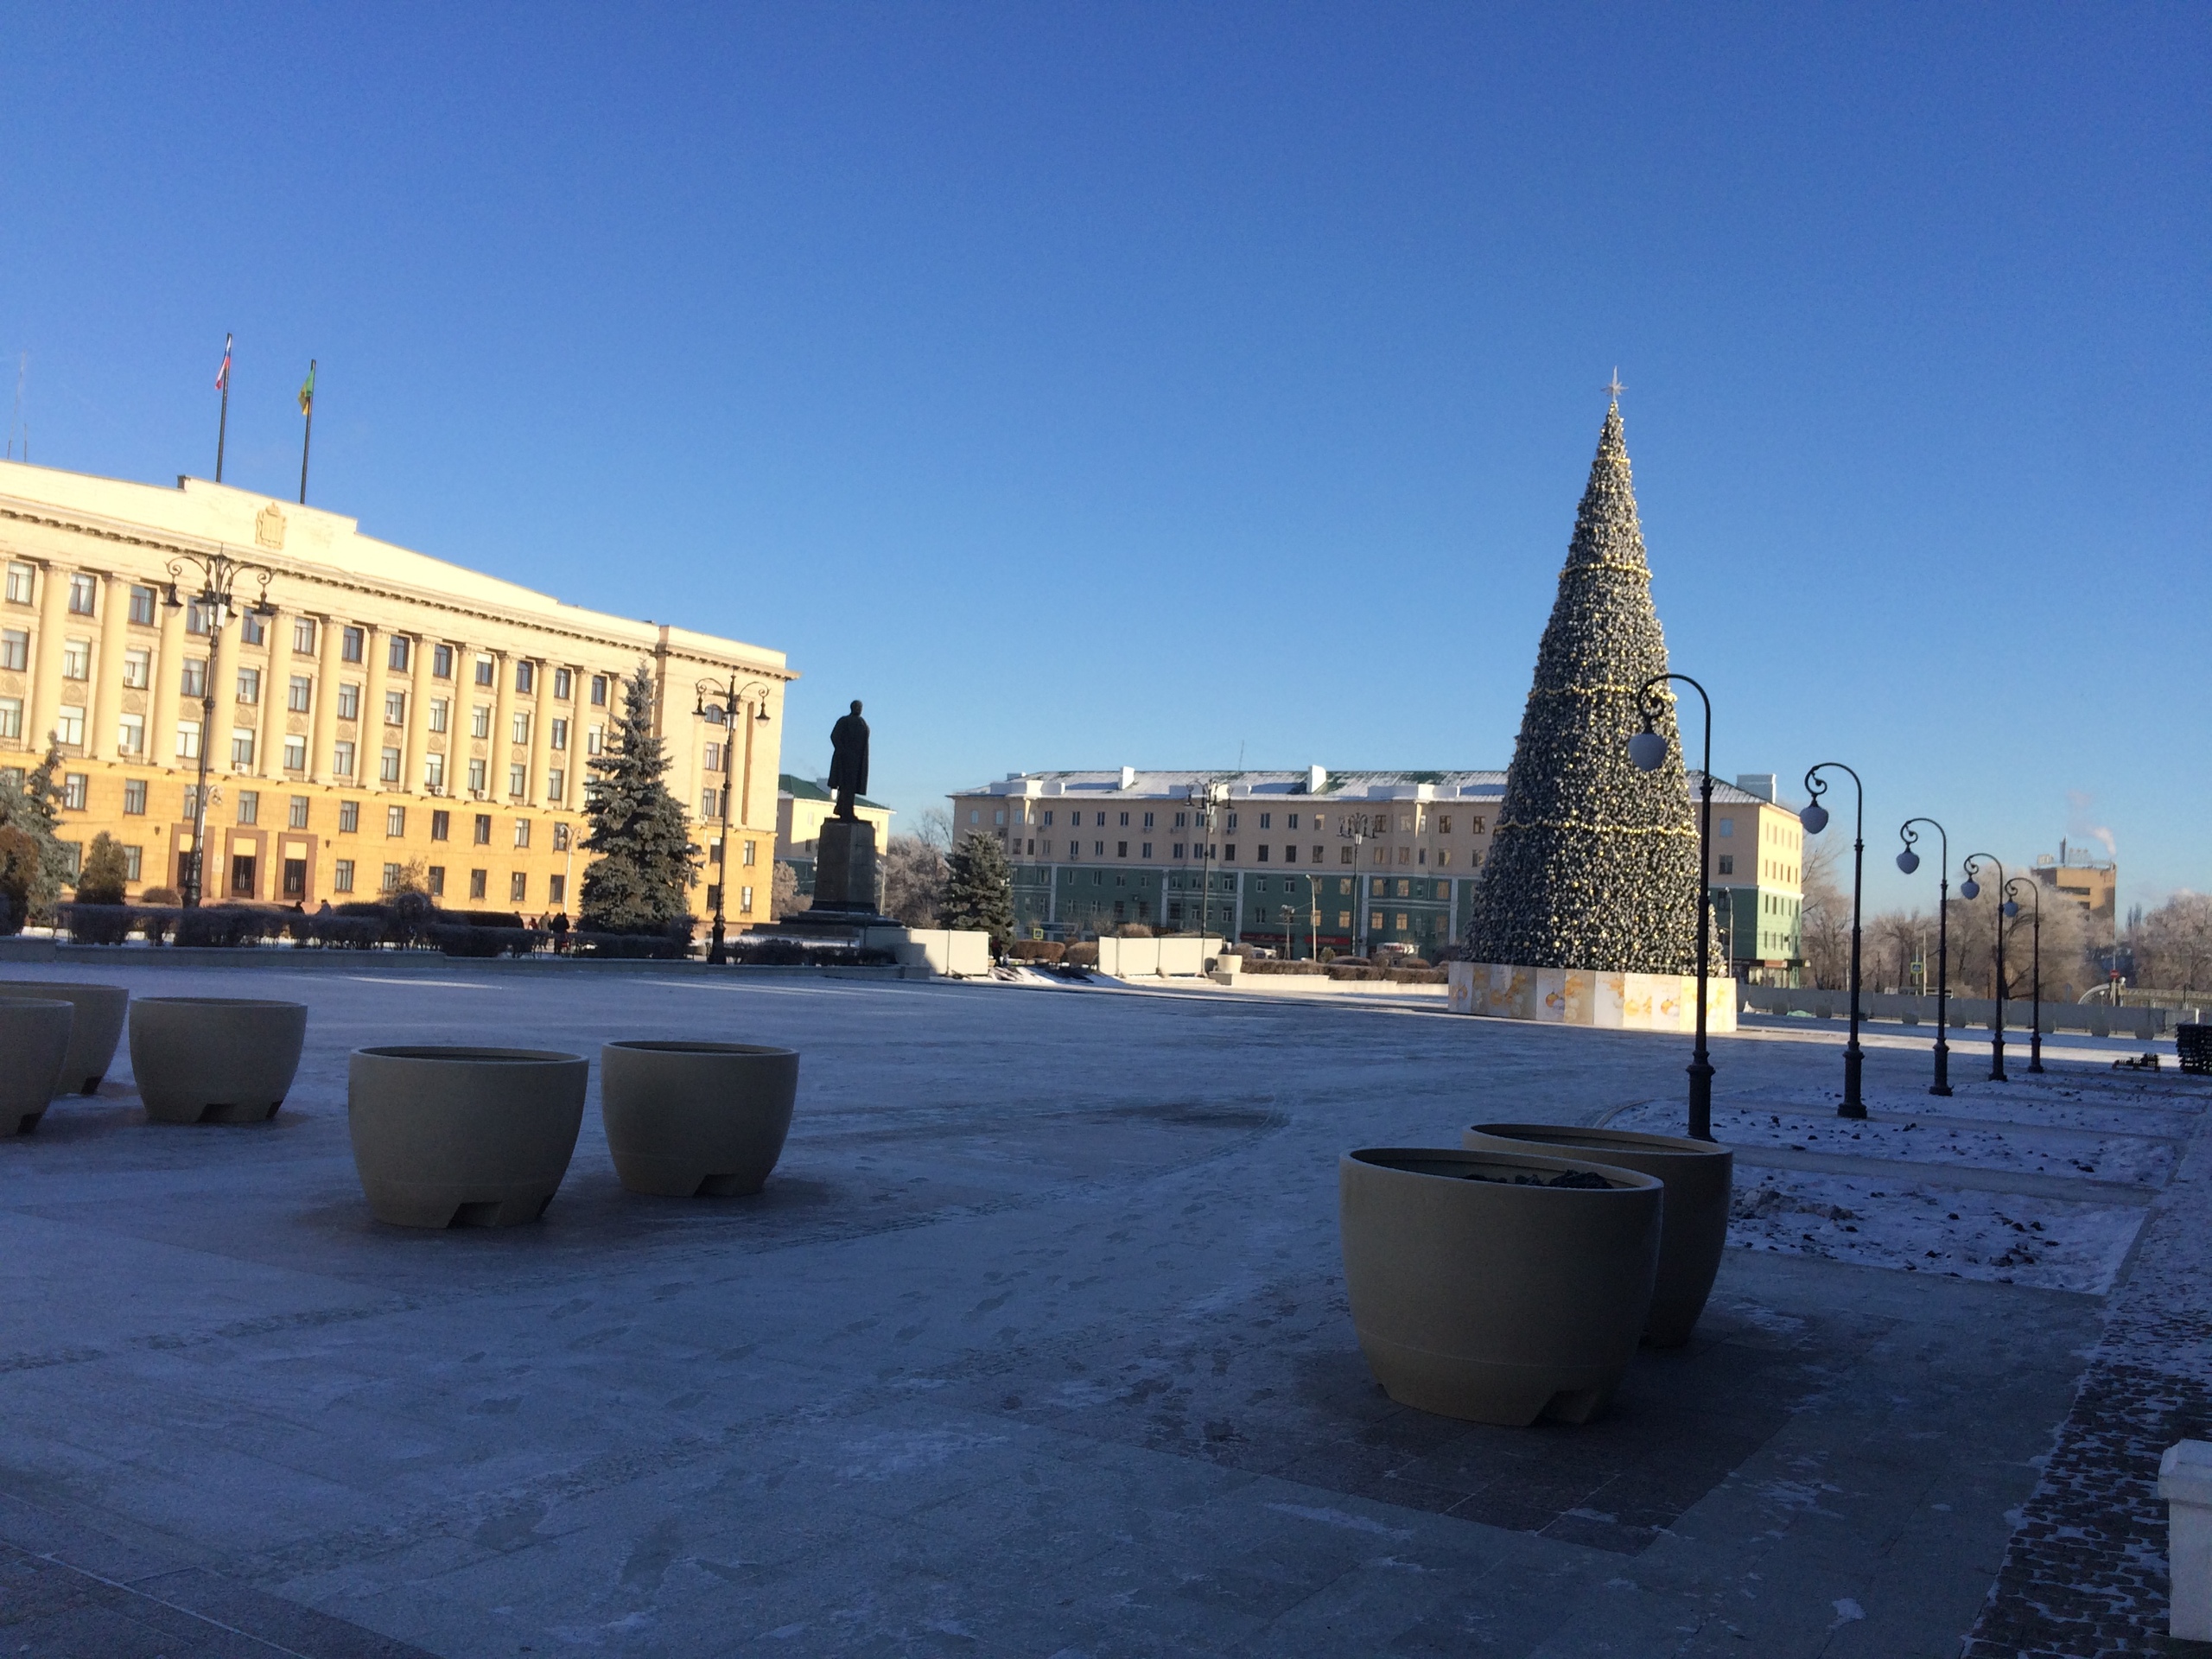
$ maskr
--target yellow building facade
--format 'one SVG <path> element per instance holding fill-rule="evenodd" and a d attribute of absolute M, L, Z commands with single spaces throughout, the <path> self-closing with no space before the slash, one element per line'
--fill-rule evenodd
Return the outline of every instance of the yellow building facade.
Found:
<path fill-rule="evenodd" d="M 0 772 L 28 771 L 58 741 L 61 837 L 79 855 L 101 830 L 125 847 L 134 900 L 149 887 L 183 887 L 202 746 L 207 762 L 206 900 L 318 906 L 375 899 L 414 875 L 447 907 L 575 914 L 582 870 L 587 767 L 619 721 L 624 678 L 644 666 L 654 675 L 657 728 L 670 757 L 667 785 L 690 811 L 705 858 L 692 908 L 711 912 L 724 813 L 730 825 L 727 916 L 733 928 L 769 919 L 784 690 L 793 677 L 782 653 L 674 626 L 596 613 L 361 534 L 354 518 L 187 477 L 173 489 L 0 461 Z M 202 560 L 219 556 L 267 569 L 267 614 L 246 611 L 264 593 L 257 572 L 237 579 L 234 613 L 219 628 L 196 603 Z M 734 682 L 740 717 L 726 724 L 695 709 L 721 704 Z"/>

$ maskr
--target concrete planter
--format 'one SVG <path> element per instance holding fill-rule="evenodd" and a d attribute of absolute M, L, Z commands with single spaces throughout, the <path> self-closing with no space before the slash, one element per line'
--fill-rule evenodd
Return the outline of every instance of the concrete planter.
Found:
<path fill-rule="evenodd" d="M 559 1052 L 448 1046 L 408 1046 L 357 1049 L 349 1065 L 348 1116 L 357 1173 L 373 1214 L 386 1223 L 411 1227 L 502 1226 L 532 1221 L 543 1216 L 563 1181 L 577 1139 L 586 1094 L 588 1061 Z"/>
<path fill-rule="evenodd" d="M 1584 1160 L 1657 1178 L 1665 1186 L 1658 1270 L 1644 1339 L 1663 1348 L 1687 1343 L 1708 1298 L 1725 1247 L 1732 1185 L 1732 1151 L 1716 1143 L 1624 1131 L 1549 1125 L 1478 1124 L 1465 1132 L 1462 1143 L 1468 1149 L 1528 1151 Z"/>
<path fill-rule="evenodd" d="M 798 1070 L 798 1053 L 782 1048 L 690 1041 L 630 1041 L 608 1044 L 601 1051 L 601 1103 L 608 1144 L 622 1185 L 633 1192 L 677 1197 L 758 1194 L 778 1160 L 791 1120 Z"/>
<path fill-rule="evenodd" d="M 126 988 L 68 982 L 29 982 L 0 981 L 0 999 L 29 998 L 69 1001 L 75 1009 L 69 1048 L 54 1092 L 94 1094 L 111 1064 L 124 1029 L 130 995 Z"/>
<path fill-rule="evenodd" d="M 150 1121 L 175 1123 L 257 1124 L 274 1117 L 291 1084 L 302 1054 L 308 1011 L 304 1004 L 281 1001 L 227 998 L 143 997 L 131 1001 L 129 1010 L 130 1058 L 143 1102 Z"/>
<path fill-rule="evenodd" d="M 1633 1356 L 1649 1311 L 1660 1239 L 1663 1190 L 1660 1180 L 1626 1170 L 1521 1152 L 1382 1148 L 1352 1151 L 1340 1160 L 1340 1232 L 1351 1314 L 1371 1370 L 1394 1401 L 1463 1420 L 1520 1426 L 1547 1416 L 1580 1424 L 1603 1412 Z M 1567 1176 L 1594 1177 L 1602 1185 L 1568 1187 L 1535 1185 Z"/>
<path fill-rule="evenodd" d="M 2212 1442 L 2183 1440 L 2166 1449 L 2161 1461 L 2158 1492 L 2169 1503 L 2170 1635 L 2177 1641 L 2212 1642 Z"/>
<path fill-rule="evenodd" d="M 0 1000 L 0 1135 L 29 1133 L 35 1128 L 57 1090 L 70 1045 L 75 1009 L 67 1001 Z"/>

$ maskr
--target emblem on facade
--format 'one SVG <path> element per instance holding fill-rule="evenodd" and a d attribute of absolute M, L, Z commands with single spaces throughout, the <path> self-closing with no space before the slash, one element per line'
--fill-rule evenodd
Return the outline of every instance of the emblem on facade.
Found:
<path fill-rule="evenodd" d="M 280 550 L 283 548 L 286 524 L 285 518 L 276 504 L 271 501 L 257 517 L 255 529 L 257 543 L 265 548 Z"/>

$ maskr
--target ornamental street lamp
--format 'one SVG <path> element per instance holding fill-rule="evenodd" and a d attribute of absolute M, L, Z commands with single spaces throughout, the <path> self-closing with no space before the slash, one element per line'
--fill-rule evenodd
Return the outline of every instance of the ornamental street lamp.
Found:
<path fill-rule="evenodd" d="M 1851 776 L 1858 791 L 1854 838 L 1854 861 L 1849 988 L 1849 1033 L 1845 1055 L 1845 1094 L 1837 1115 L 1848 1119 L 1863 1119 L 1867 1116 L 1860 1090 L 1864 1054 L 1859 1043 L 1861 963 L 1860 901 L 1863 871 L 1863 783 L 1854 770 L 1840 762 L 1825 762 L 1809 768 L 1804 782 L 1813 798 L 1799 817 L 1807 833 L 1818 835 L 1824 830 L 1831 817 L 1820 800 L 1828 785 L 1816 775 L 1827 767 L 1840 770 Z"/>
<path fill-rule="evenodd" d="M 2005 986 L 2004 917 L 2001 909 L 1996 919 L 1994 953 L 1995 977 L 1993 985 L 1994 1007 L 1992 1044 L 1991 1081 L 2009 1081 L 2005 1069 L 2004 1042 Z M 1979 864 L 1986 861 L 1998 869 L 2000 893 L 2006 879 L 2002 863 L 1988 854 L 1975 854 L 1961 861 L 1964 877 L 1960 888 L 1962 899 L 1971 901 L 1978 898 L 1981 888 L 1975 876 Z"/>
<path fill-rule="evenodd" d="M 1362 959 L 1369 957 L 1368 938 L 1371 913 L 1366 901 L 1368 879 L 1360 862 L 1360 849 L 1367 839 L 1382 833 L 1388 825 L 1383 816 L 1347 812 L 1339 816 L 1338 829 L 1338 837 L 1349 841 L 1353 847 L 1355 946 Z"/>
<path fill-rule="evenodd" d="M 722 746 L 723 778 L 719 814 L 721 834 L 716 850 L 716 879 L 711 942 L 708 962 L 721 966 L 728 960 L 724 939 L 728 854 L 732 829 L 730 809 L 735 761 L 734 726 L 740 718 L 741 699 L 758 696 L 757 712 L 746 729 L 746 776 L 750 779 L 753 727 L 770 721 L 766 708 L 770 688 L 760 681 L 740 689 L 734 672 L 726 686 L 711 680 L 699 680 L 695 685 L 695 716 L 725 728 Z"/>
<path fill-rule="evenodd" d="M 167 563 L 169 580 L 162 603 L 170 610 L 197 604 L 207 625 L 208 661 L 202 677 L 202 712 L 194 810 L 193 850 L 190 861 L 183 867 L 181 905 L 190 909 L 202 903 L 206 863 L 205 846 L 210 751 L 213 744 L 216 689 L 214 671 L 220 632 L 234 613 L 233 589 L 241 574 L 257 579 L 259 597 L 244 607 L 243 613 L 260 617 L 274 616 L 276 608 L 267 599 L 268 586 L 276 573 L 260 563 L 238 560 L 221 553 L 204 555 L 187 553 Z M 200 592 L 181 598 L 176 583 L 188 567 L 199 572 Z"/>
<path fill-rule="evenodd" d="M 1709 870 L 1713 792 L 1710 700 L 1700 683 L 1687 675 L 1669 672 L 1651 677 L 1638 690 L 1638 706 L 1643 720 L 1642 730 L 1630 738 L 1627 747 L 1631 764 L 1644 773 L 1656 772 L 1667 759 L 1668 741 L 1654 729 L 1654 721 L 1665 712 L 1668 696 L 1658 689 L 1668 681 L 1679 680 L 1697 691 L 1704 706 L 1705 721 L 1697 897 L 1698 930 L 1695 1036 L 1693 1058 L 1689 1066 L 1688 1133 L 1691 1138 L 1711 1141 L 1711 1096 L 1713 1071 L 1707 1052 L 1707 1007 L 1711 918 Z"/>
<path fill-rule="evenodd" d="M 2031 1061 L 2028 1069 L 2031 1074 L 2045 1071 L 2040 1058 L 2040 883 L 2025 874 L 2012 876 L 2005 885 L 2005 901 L 2002 914 L 2008 918 L 2018 917 L 2018 905 L 2011 896 L 2013 888 L 2024 884 L 2033 898 L 2031 938 L 2032 1019 L 2031 1023 Z"/>
<path fill-rule="evenodd" d="M 1915 873 L 1922 861 L 1914 847 L 1918 838 L 1912 827 L 1916 823 L 1935 828 L 1939 835 L 1942 855 L 1939 868 L 1939 940 L 1937 1032 L 1935 1047 L 1935 1080 L 1929 1092 L 1938 1096 L 1948 1096 L 1953 1093 L 1948 1080 L 1948 1046 L 1946 1030 L 1948 979 L 1948 835 L 1943 827 L 1930 817 L 1916 817 L 1907 819 L 1899 831 L 1905 845 L 1896 859 L 1898 868 L 1907 875 Z"/>
<path fill-rule="evenodd" d="M 1198 932 L 1202 961 L 1211 918 L 1211 866 L 1215 813 L 1230 798 L 1230 785 L 1217 780 L 1186 789 L 1186 798 L 1194 802 L 1193 825 L 1198 832 L 1201 857 L 1201 880 Z"/>

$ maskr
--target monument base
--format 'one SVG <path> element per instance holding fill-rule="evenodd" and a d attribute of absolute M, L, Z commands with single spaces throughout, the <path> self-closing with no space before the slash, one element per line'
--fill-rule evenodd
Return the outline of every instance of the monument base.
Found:
<path fill-rule="evenodd" d="M 1648 974 L 1574 969 L 1550 969 L 1456 962 L 1448 963 L 1447 1008 L 1456 1014 L 1603 1028 L 1691 1033 L 1695 1030 L 1697 976 L 1694 974 Z M 1732 977 L 1707 977 L 1707 1034 L 1731 1033 L 1737 1029 L 1737 982 Z"/>
<path fill-rule="evenodd" d="M 814 893 L 810 910 L 801 914 L 824 922 L 851 918 L 861 925 L 896 925 L 880 915 L 880 873 L 874 824 L 864 820 L 832 817 L 820 823 L 816 844 Z"/>

